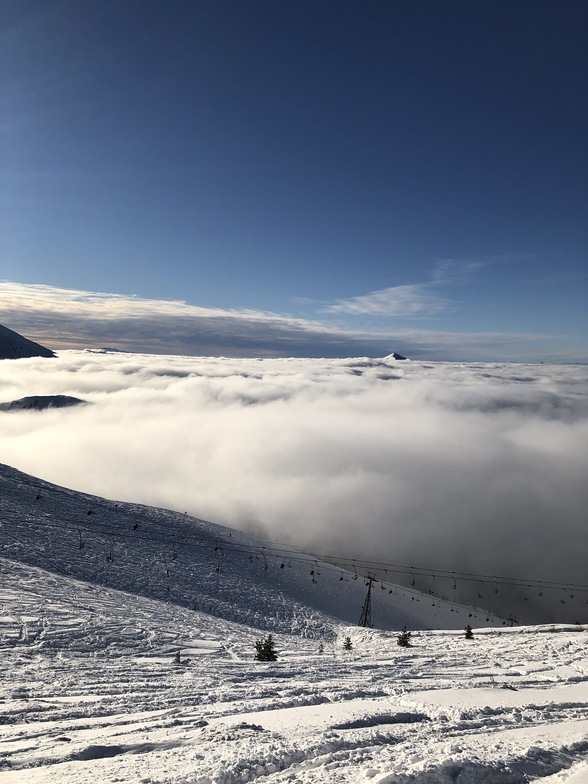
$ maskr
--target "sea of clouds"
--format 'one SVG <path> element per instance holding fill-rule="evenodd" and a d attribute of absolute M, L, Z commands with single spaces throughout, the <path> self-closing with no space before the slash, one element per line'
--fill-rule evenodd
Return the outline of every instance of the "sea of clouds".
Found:
<path fill-rule="evenodd" d="M 232 359 L 63 351 L 54 359 L 7 360 L 0 363 L 0 403 L 31 395 L 71 395 L 88 401 L 91 405 L 35 412 L 0 413 L 0 461 L 58 484 L 111 498 L 162 506 L 322 552 L 437 569 L 581 583 L 586 581 L 588 485 L 588 367 L 483 363 L 436 363 L 365 359 Z M 585 593 L 582 608 L 575 599 L 573 613 L 588 612 Z"/>

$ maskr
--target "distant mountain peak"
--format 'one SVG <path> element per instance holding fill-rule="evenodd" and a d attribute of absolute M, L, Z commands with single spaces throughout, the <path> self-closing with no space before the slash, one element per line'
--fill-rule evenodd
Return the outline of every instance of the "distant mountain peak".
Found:
<path fill-rule="evenodd" d="M 52 351 L 35 342 L 28 339 L 16 332 L 0 325 L 0 359 L 13 359 L 37 357 L 41 357 L 52 358 L 56 356 Z"/>
<path fill-rule="evenodd" d="M 396 360 L 397 361 L 407 361 L 407 357 L 395 352 L 393 352 L 385 357 L 384 356 L 384 361 Z"/>
<path fill-rule="evenodd" d="M 75 397 L 63 395 L 52 395 L 48 396 L 29 396 L 5 403 L 0 403 L 0 411 L 25 411 L 32 410 L 39 411 L 50 408 L 63 408 L 83 404 L 87 401 Z"/>

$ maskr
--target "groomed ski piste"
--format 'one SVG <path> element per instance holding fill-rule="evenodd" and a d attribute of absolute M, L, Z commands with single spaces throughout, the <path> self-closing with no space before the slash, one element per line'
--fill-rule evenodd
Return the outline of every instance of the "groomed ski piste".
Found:
<path fill-rule="evenodd" d="M 0 465 L 0 642 L 3 666 L 0 678 L 0 784 L 11 782 L 77 784 L 119 782 L 150 784 L 235 784 L 239 782 L 374 782 L 378 784 L 511 784 L 536 781 L 546 784 L 585 784 L 588 780 L 588 624 L 511 627 L 503 619 L 379 580 L 372 585 L 372 629 L 356 626 L 367 591 L 364 575 L 303 553 L 175 512 L 98 498 L 58 487 Z M 255 662 L 255 642 L 272 633 L 278 661 Z M 410 647 L 398 646 L 398 633 L 404 626 L 412 632 Z M 473 639 L 465 639 L 464 626 L 473 627 Z"/>

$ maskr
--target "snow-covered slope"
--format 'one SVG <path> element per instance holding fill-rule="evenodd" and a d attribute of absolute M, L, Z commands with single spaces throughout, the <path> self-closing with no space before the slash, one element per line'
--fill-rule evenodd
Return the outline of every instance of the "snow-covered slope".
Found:
<path fill-rule="evenodd" d="M 321 637 L 333 635 L 336 622 L 357 623 L 367 591 L 363 577 L 333 564 L 317 561 L 311 556 L 176 512 L 125 503 L 118 503 L 61 488 L 0 464 L 0 512 L 3 524 L 0 530 L 1 553 L 8 558 L 59 574 L 195 609 L 262 629 Z M 376 581 L 372 593 L 372 620 L 375 627 L 391 629 L 461 628 L 468 622 L 478 625 L 495 625 L 503 623 L 497 617 L 390 584 Z"/>
<path fill-rule="evenodd" d="M 159 784 L 355 784 L 368 781 L 377 784 L 584 784 L 588 779 L 588 625 L 482 629 L 479 613 L 391 586 L 374 585 L 374 619 L 377 625 L 397 627 L 407 621 L 413 631 L 411 647 L 398 647 L 397 632 L 363 628 L 344 623 L 355 620 L 366 592 L 363 580 L 335 566 L 175 512 L 108 501 L 57 487 L 0 465 L 0 747 L 0 784 L 105 784 L 112 781 Z M 254 662 L 254 642 L 273 630 L 278 662 Z M 462 630 L 427 631 L 422 628 L 444 621 L 474 626 L 474 639 L 466 640 Z M 352 650 L 342 647 L 348 636 Z"/>
<path fill-rule="evenodd" d="M 544 784 L 585 784 L 588 773 L 588 663 L 586 659 L 587 627 L 541 627 L 475 630 L 471 641 L 458 631 L 414 632 L 410 648 L 399 648 L 395 633 L 340 626 L 335 637 L 320 642 L 295 635 L 275 635 L 279 661 L 267 664 L 253 661 L 254 641 L 262 636 L 258 630 L 170 603 L 67 578 L 5 559 L 0 563 L 0 706 L 0 784 L 104 784 L 108 782 L 198 784 L 257 782 L 267 784 L 451 784 L 521 784 L 532 781 Z M 352 640 L 351 652 L 342 647 L 346 635 Z"/>
<path fill-rule="evenodd" d="M 36 357 L 55 357 L 54 353 L 48 349 L 1 325 L 0 326 L 0 359 L 12 359 Z"/>

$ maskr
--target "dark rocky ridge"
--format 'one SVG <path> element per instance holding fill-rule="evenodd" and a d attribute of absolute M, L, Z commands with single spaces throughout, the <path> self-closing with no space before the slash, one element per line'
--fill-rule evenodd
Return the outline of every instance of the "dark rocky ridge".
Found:
<path fill-rule="evenodd" d="M 28 396 L 10 402 L 0 403 L 0 411 L 12 411 L 35 410 L 39 411 L 49 408 L 61 408 L 73 406 L 86 403 L 86 401 L 75 397 L 63 395 L 52 395 L 50 396 Z"/>
<path fill-rule="evenodd" d="M 30 340 L 15 332 L 1 325 L 0 326 L 0 359 L 13 359 L 39 357 L 54 358 L 56 355 L 50 350 L 35 342 Z"/>

